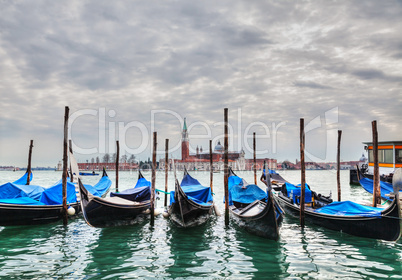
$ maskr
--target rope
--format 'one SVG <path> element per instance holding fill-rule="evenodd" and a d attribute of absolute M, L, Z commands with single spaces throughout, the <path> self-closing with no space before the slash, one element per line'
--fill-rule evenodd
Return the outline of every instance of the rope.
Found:
<path fill-rule="evenodd" d="M 170 192 L 166 192 L 162 190 L 156 189 L 154 189 L 158 192 L 160 192 L 166 194 L 170 194 Z"/>
<path fill-rule="evenodd" d="M 389 197 L 386 201 L 385 199 L 385 202 L 380 205 L 384 205 L 389 201 Z"/>

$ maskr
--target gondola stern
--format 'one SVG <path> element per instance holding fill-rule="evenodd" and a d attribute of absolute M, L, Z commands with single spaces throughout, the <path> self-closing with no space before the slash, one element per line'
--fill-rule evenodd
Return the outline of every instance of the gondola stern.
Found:
<path fill-rule="evenodd" d="M 228 177 L 233 176 L 237 176 L 234 172 L 232 168 L 229 166 L 228 169 Z"/>
<path fill-rule="evenodd" d="M 184 173 L 183 177 L 187 176 L 188 175 L 189 175 L 188 171 L 186 167 L 184 167 Z"/>
<path fill-rule="evenodd" d="M 107 177 L 108 176 L 106 170 L 104 166 L 103 169 L 102 177 Z"/>
<path fill-rule="evenodd" d="M 138 179 L 138 180 L 143 179 L 141 178 L 145 178 L 144 177 L 140 169 L 139 168 Z"/>

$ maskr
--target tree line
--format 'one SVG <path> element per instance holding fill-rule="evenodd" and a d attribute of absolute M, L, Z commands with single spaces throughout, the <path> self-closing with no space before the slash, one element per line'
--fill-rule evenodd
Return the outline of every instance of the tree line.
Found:
<path fill-rule="evenodd" d="M 129 158 L 127 155 L 122 155 L 119 162 L 122 163 L 127 163 L 134 164 L 134 163 L 138 164 L 141 169 L 151 169 L 152 167 L 152 162 L 148 156 L 148 160 L 142 161 L 137 161 L 135 156 L 130 154 Z M 116 162 L 116 157 L 117 157 L 116 153 L 115 153 L 111 155 L 107 153 L 100 158 L 99 156 L 98 156 L 94 158 L 91 158 L 91 160 L 86 160 L 87 163 L 112 163 Z M 157 162 L 157 167 L 159 166 L 159 162 Z"/>
<path fill-rule="evenodd" d="M 111 163 L 116 162 L 116 160 L 117 154 L 115 153 L 111 155 L 107 153 L 106 154 L 105 153 L 101 159 L 99 156 L 91 158 L 91 160 L 86 160 L 88 164 L 89 163 Z M 135 155 L 130 155 L 129 157 L 126 155 L 122 155 L 120 158 L 119 162 L 124 163 L 137 163 Z"/>

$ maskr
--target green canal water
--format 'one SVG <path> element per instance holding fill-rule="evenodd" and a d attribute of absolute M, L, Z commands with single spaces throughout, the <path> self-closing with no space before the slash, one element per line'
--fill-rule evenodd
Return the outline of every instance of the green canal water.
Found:
<path fill-rule="evenodd" d="M 150 227 L 148 220 L 133 226 L 99 229 L 88 226 L 82 217 L 70 221 L 66 228 L 61 222 L 48 225 L 34 226 L 0 227 L 0 279 L 217 279 L 387 279 L 402 279 L 402 242 L 387 242 L 356 237 L 308 224 L 302 231 L 296 219 L 286 216 L 280 231 L 281 237 L 277 242 L 257 237 L 244 232 L 231 223 L 228 227 L 224 227 L 224 217 L 215 217 L 208 223 L 200 227 L 189 229 L 179 229 L 161 216 L 156 217 L 154 229 Z M 307 171 L 307 182 L 313 189 L 325 195 L 331 193 L 336 198 L 336 173 L 332 171 Z M 349 171 L 341 171 L 342 200 L 370 201 L 371 196 L 358 186 L 349 186 Z M 48 186 L 61 178 L 61 172 L 47 171 L 36 171 L 32 184 Z M 223 214 L 223 173 L 214 173 L 214 186 L 215 200 Z M 119 172 L 119 186 L 121 190 L 134 186 L 138 172 Z M 17 179 L 24 173 L 1 171 L 0 176 L 0 184 Z M 281 175 L 288 180 L 297 184 L 300 180 L 300 173 L 296 171 L 281 171 Z M 209 186 L 209 172 L 193 172 L 190 174 L 205 185 Z M 157 188 L 164 189 L 164 173 L 157 173 Z M 249 182 L 253 181 L 253 172 L 236 172 Z M 100 177 L 84 177 L 85 183 L 95 183 Z M 169 190 L 173 188 L 173 174 L 169 173 Z M 161 193 L 157 208 L 163 207 L 164 195 Z M 149 181 L 152 175 L 144 171 L 144 175 Z M 109 174 L 114 182 L 114 171 Z"/>

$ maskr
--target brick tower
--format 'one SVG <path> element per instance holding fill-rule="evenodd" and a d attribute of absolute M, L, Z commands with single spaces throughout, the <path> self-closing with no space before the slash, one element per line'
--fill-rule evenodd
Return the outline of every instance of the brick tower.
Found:
<path fill-rule="evenodd" d="M 182 160 L 186 160 L 189 156 L 189 143 L 187 127 L 186 122 L 186 118 L 184 118 L 184 122 L 182 134 Z"/>

